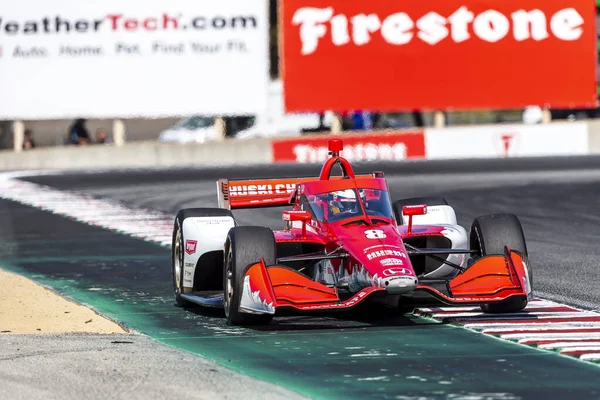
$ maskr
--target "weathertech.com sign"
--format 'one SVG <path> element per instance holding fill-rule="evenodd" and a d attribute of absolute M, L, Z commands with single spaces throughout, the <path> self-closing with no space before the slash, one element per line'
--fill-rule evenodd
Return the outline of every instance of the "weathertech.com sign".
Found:
<path fill-rule="evenodd" d="M 424 131 L 418 130 L 400 132 L 376 132 L 356 134 L 345 134 L 341 137 L 344 142 L 344 148 L 340 155 L 352 162 L 393 161 L 401 161 L 409 159 L 425 158 L 425 146 Z M 329 136 L 314 136 L 312 137 L 272 140 L 273 162 L 301 163 L 321 163 L 329 158 L 328 144 Z"/>
<path fill-rule="evenodd" d="M 258 25 L 257 17 L 252 15 L 244 16 L 197 16 L 185 19 L 180 15 L 171 14 L 162 12 L 155 16 L 149 16 L 137 17 L 120 13 L 109 13 L 99 18 L 88 19 L 84 18 L 65 18 L 60 15 L 22 21 L 0 18 L 0 35 L 18 35 L 71 34 L 85 34 L 106 31 L 118 32 L 123 31 L 131 32 L 140 31 L 174 31 L 191 29 L 196 30 L 213 29 L 217 30 L 228 29 L 256 29 Z"/>
<path fill-rule="evenodd" d="M 90 1 L 0 0 L 0 93 L 0 119 L 7 120 L 86 118 L 153 118 L 194 115 L 250 115 L 264 112 L 267 106 L 268 84 L 268 3 L 262 0 L 189 1 L 185 0 L 121 0 Z"/>
<path fill-rule="evenodd" d="M 420 108 L 425 109 L 519 108 L 534 104 L 560 106 L 594 106 L 596 99 L 596 60 L 595 3 L 590 0 L 517 0 L 489 1 L 481 0 L 409 2 L 378 0 L 367 2 L 356 0 L 287 0 L 283 5 L 282 33 L 284 37 L 283 60 L 284 80 L 286 87 L 286 109 L 290 111 L 325 110 L 346 111 L 356 109 L 391 111 Z"/>

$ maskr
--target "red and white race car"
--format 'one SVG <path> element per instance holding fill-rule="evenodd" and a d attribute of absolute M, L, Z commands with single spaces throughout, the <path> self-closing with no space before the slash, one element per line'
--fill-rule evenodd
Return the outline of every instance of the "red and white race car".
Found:
<path fill-rule="evenodd" d="M 514 214 L 498 214 L 479 217 L 474 220 L 468 236 L 465 229 L 457 224 L 455 212 L 443 198 L 416 198 L 391 201 L 386 180 L 381 172 L 356 176 L 349 162 L 338 154 L 344 147 L 341 139 L 331 139 L 329 145 L 331 157 L 325 163 L 318 177 L 237 181 L 221 179 L 217 182 L 219 208 L 182 209 L 176 216 L 172 244 L 172 269 L 176 302 L 183 306 L 194 303 L 210 307 L 224 307 L 228 322 L 237 325 L 268 324 L 278 310 L 289 309 L 305 312 L 324 310 L 347 310 L 365 302 L 380 303 L 397 307 L 403 300 L 425 293 L 443 303 L 453 305 L 480 305 L 484 312 L 515 312 L 523 309 L 532 295 L 531 267 L 528 260 L 526 243 L 520 222 Z M 236 209 L 291 206 L 291 210 L 283 211 L 284 229 L 277 231 L 258 226 L 238 226 L 231 211 Z M 336 166 L 341 170 L 339 176 L 331 173 Z"/>

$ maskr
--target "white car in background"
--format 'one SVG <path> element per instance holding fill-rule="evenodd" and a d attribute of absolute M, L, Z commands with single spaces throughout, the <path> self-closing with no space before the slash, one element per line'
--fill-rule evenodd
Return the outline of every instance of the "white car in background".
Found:
<path fill-rule="evenodd" d="M 315 113 L 297 114 L 286 114 L 284 110 L 283 89 L 281 81 L 273 81 L 269 88 L 268 111 L 265 115 L 230 117 L 225 117 L 229 132 L 226 136 L 238 139 L 246 139 L 260 137 L 289 136 L 300 136 L 303 130 L 315 130 L 322 127 L 319 114 Z M 216 127 L 215 118 L 201 115 L 194 115 L 183 119 L 172 127 L 162 132 L 159 137 L 159 141 L 164 142 L 191 143 L 202 143 L 218 139 L 219 133 Z M 328 130 L 331 125 L 332 113 L 326 113 L 323 123 L 323 127 Z"/>
<path fill-rule="evenodd" d="M 246 117 L 237 117 L 225 118 L 229 127 L 229 132 L 227 136 L 237 139 L 246 139 L 260 137 L 289 136 L 300 136 L 304 129 L 317 129 L 320 125 L 319 114 L 303 114 L 301 115 L 289 115 L 278 119 L 266 120 L 260 118 Z M 177 124 L 161 133 L 159 137 L 159 142 L 194 143 L 203 143 L 218 139 L 219 135 L 215 122 L 215 118 L 201 115 L 195 115 L 180 120 Z"/>
<path fill-rule="evenodd" d="M 215 124 L 215 118 L 199 115 L 195 115 L 182 119 L 175 125 L 162 132 L 159 137 L 160 142 L 193 143 L 201 143 L 217 139 L 218 133 Z"/>

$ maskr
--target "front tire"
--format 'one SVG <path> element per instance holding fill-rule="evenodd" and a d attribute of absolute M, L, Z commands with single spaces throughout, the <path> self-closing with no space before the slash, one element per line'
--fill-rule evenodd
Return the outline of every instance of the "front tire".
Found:
<path fill-rule="evenodd" d="M 477 250 L 477 257 L 484 257 L 490 255 L 503 255 L 505 246 L 521 253 L 525 256 L 528 256 L 526 243 L 522 227 L 517 216 L 513 214 L 495 214 L 478 217 L 474 220 L 471 226 L 470 233 L 470 245 L 472 250 Z M 511 313 L 520 311 L 526 307 L 528 302 L 527 297 L 513 297 L 498 303 L 489 303 L 481 305 L 481 309 L 487 313 Z M 531 267 L 527 261 L 526 266 L 530 283 L 532 278 Z"/>
<path fill-rule="evenodd" d="M 225 312 L 228 323 L 234 325 L 265 325 L 271 322 L 273 315 L 267 314 L 251 314 L 240 312 L 239 308 L 243 290 L 245 276 L 249 266 L 259 261 L 262 256 L 267 266 L 276 264 L 276 244 L 273 232 L 268 228 L 264 227 L 242 226 L 233 228 L 229 231 L 225 247 L 225 256 L 223 272 L 223 277 Z"/>
<path fill-rule="evenodd" d="M 177 306 L 186 307 L 194 305 L 180 296 L 184 293 L 183 281 L 184 277 L 184 259 L 185 239 L 183 229 L 183 223 L 186 218 L 220 217 L 234 217 L 230 210 L 218 208 L 191 208 L 180 210 L 176 216 L 174 223 L 171 251 L 172 271 L 172 277 L 174 294 Z M 204 265 L 202 270 L 196 269 L 194 275 L 194 289 L 202 290 L 202 281 L 211 279 L 215 272 L 220 273 L 220 271 L 211 271 L 218 268 L 222 265 L 219 263 L 214 265 Z"/>
<path fill-rule="evenodd" d="M 176 220 L 173 233 L 172 246 L 172 269 L 173 287 L 176 303 L 179 307 L 186 307 L 192 304 L 180 296 L 183 294 L 183 267 L 184 263 L 183 246 L 183 231 L 180 224 L 178 227 L 178 221 Z"/>

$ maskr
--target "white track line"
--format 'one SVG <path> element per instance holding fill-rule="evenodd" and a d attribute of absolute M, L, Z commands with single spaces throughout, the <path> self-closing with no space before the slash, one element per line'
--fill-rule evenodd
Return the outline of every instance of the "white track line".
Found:
<path fill-rule="evenodd" d="M 583 321 L 561 322 L 555 323 L 551 321 L 541 323 L 531 319 L 531 322 L 513 323 L 498 323 L 490 324 L 478 323 L 468 324 L 462 323 L 461 326 L 474 330 L 485 331 L 492 329 L 496 329 L 504 331 L 518 331 L 523 329 L 523 327 L 531 327 L 532 330 L 539 331 L 555 329 L 559 326 L 564 326 L 565 324 L 570 328 L 574 329 L 590 327 L 592 328 L 596 328 L 600 327 L 600 322 L 593 321 L 589 322 Z"/>
<path fill-rule="evenodd" d="M 170 248 L 171 244 L 174 216 L 152 210 L 132 207 L 113 200 L 98 199 L 88 195 L 71 191 L 61 191 L 45 186 L 22 181 L 0 179 L 0 198 L 14 201 L 59 215 L 71 218 L 86 224 L 103 228 L 118 232 L 143 240 L 155 243 L 162 246 Z"/>
<path fill-rule="evenodd" d="M 484 314 L 486 315 L 470 318 L 452 318 L 453 322 L 462 322 L 475 321 L 483 323 L 489 323 L 493 321 L 501 321 L 498 323 L 506 323 L 512 320 L 534 320 L 538 321 L 542 320 L 551 322 L 552 320 L 564 318 L 575 319 L 584 319 L 589 318 L 591 319 L 600 317 L 600 314 L 589 311 L 580 311 L 576 313 L 570 312 L 559 312 L 551 314 L 535 314 L 537 313 L 527 314 L 516 313 L 510 314 Z"/>
<path fill-rule="evenodd" d="M 600 332 L 596 335 L 592 335 L 585 337 L 577 337 L 555 336 L 551 337 L 553 338 L 541 337 L 538 339 L 534 338 L 530 338 L 518 340 L 518 343 L 528 345 L 538 346 L 559 343 L 579 342 L 580 343 L 600 341 Z"/>
<path fill-rule="evenodd" d="M 580 356 L 580 359 L 590 361 L 600 361 L 600 353 L 588 353 Z"/>
<path fill-rule="evenodd" d="M 533 341 L 550 341 L 554 340 L 558 342 L 568 339 L 577 339 L 581 340 L 586 339 L 600 339 L 600 331 L 594 331 L 596 332 L 582 333 L 584 332 L 564 333 L 558 333 L 554 334 L 550 333 L 540 333 L 518 334 L 513 334 L 501 335 L 500 338 L 507 340 L 513 340 L 523 344 L 529 344 Z"/>
<path fill-rule="evenodd" d="M 537 316 L 567 316 L 581 312 L 575 309 L 571 311 L 551 311 L 554 308 L 548 307 L 548 311 L 527 311 L 510 314 L 497 314 L 491 315 L 480 312 L 476 313 L 475 312 L 471 313 L 465 312 L 452 314 L 448 313 L 439 313 L 431 314 L 431 318 L 450 318 L 458 322 L 463 321 L 469 321 L 473 319 L 484 320 L 493 320 L 529 318 Z"/>
<path fill-rule="evenodd" d="M 483 329 L 481 333 L 488 334 L 508 333 L 529 332 L 533 332 L 537 333 L 542 332 L 552 332 L 568 330 L 570 331 L 579 330 L 591 330 L 589 331 L 598 330 L 600 333 L 600 323 L 591 323 L 582 326 L 571 323 L 566 323 L 554 324 L 550 323 L 546 324 L 533 325 L 529 324 L 511 325 L 504 327 L 492 327 Z"/>
<path fill-rule="evenodd" d="M 538 345 L 539 348 L 550 349 L 559 349 L 576 348 L 580 348 L 595 347 L 600 347 L 600 341 L 586 342 L 580 341 L 575 342 L 558 342 L 547 344 Z"/>
<path fill-rule="evenodd" d="M 600 346 L 580 346 L 578 347 L 573 347 L 565 349 L 560 351 L 562 354 L 565 354 L 577 352 L 587 352 L 596 353 L 600 352 Z"/>
<path fill-rule="evenodd" d="M 420 312 L 427 313 L 432 313 L 455 312 L 477 312 L 481 313 L 481 308 L 477 306 L 458 306 L 456 307 L 439 307 L 427 308 L 423 307 L 418 309 Z M 539 299 L 534 299 L 528 303 L 536 308 L 551 307 L 559 307 L 564 305 L 556 302 L 547 300 Z"/>

